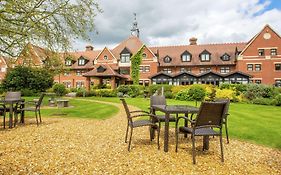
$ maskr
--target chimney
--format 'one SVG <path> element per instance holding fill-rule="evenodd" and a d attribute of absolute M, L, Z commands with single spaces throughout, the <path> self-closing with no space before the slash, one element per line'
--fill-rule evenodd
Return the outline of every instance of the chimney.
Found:
<path fill-rule="evenodd" d="M 93 51 L 94 47 L 90 45 L 87 45 L 86 47 L 86 51 Z"/>
<path fill-rule="evenodd" d="M 197 45 L 197 38 L 193 37 L 189 39 L 190 45 Z"/>

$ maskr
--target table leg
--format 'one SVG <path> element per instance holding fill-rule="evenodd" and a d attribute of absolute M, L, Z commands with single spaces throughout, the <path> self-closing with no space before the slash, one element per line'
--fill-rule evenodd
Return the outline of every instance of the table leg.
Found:
<path fill-rule="evenodd" d="M 203 136 L 203 152 L 205 150 L 209 150 L 209 136 Z"/>
<path fill-rule="evenodd" d="M 150 128 L 150 138 L 152 141 L 155 137 L 155 128 L 151 127 Z M 151 112 L 154 116 L 155 115 L 155 111 L 153 108 Z M 151 119 L 154 120 L 153 118 Z M 156 121 L 152 121 L 154 122 Z"/>
<path fill-rule="evenodd" d="M 12 128 L 13 122 L 13 104 L 10 104 L 9 113 L 9 128 Z"/>
<path fill-rule="evenodd" d="M 187 127 L 188 127 L 188 121 L 186 120 L 184 120 L 184 126 Z M 188 113 L 185 113 L 185 117 L 189 118 L 188 117 Z M 184 137 L 187 138 L 187 133 L 184 133 Z"/>
<path fill-rule="evenodd" d="M 20 123 L 24 123 L 24 117 L 25 113 L 22 109 L 21 114 L 21 116 Z M 25 106 L 25 104 L 21 104 L 20 108 L 23 109 Z"/>
<path fill-rule="evenodd" d="M 168 146 L 169 142 L 169 119 L 170 115 L 171 114 L 167 113 L 165 115 L 165 124 L 164 139 L 164 151 L 167 152 L 168 152 L 168 148 L 169 144 Z"/>

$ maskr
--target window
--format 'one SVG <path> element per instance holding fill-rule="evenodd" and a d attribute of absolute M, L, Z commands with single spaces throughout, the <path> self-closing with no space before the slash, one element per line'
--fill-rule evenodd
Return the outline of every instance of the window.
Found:
<path fill-rule="evenodd" d="M 120 74 L 127 75 L 131 74 L 130 73 L 130 70 L 128 69 L 120 69 Z"/>
<path fill-rule="evenodd" d="M 172 72 L 171 68 L 164 68 L 163 71 L 165 73 L 167 73 L 171 74 Z"/>
<path fill-rule="evenodd" d="M 210 54 L 204 53 L 200 55 L 201 60 L 202 62 L 206 62 L 210 61 Z"/>
<path fill-rule="evenodd" d="M 271 55 L 277 55 L 277 49 L 271 49 Z"/>
<path fill-rule="evenodd" d="M 265 52 L 264 54 L 264 49 L 259 49 L 258 52 L 259 56 L 264 56 Z"/>
<path fill-rule="evenodd" d="M 191 60 L 191 55 L 189 54 L 184 54 L 181 56 L 182 62 L 190 62 Z"/>
<path fill-rule="evenodd" d="M 67 66 L 71 66 L 72 64 L 72 60 L 68 60 L 70 59 L 66 60 L 65 61 L 65 65 Z"/>
<path fill-rule="evenodd" d="M 261 84 L 261 80 L 255 80 L 256 85 L 257 84 Z"/>
<path fill-rule="evenodd" d="M 165 64 L 166 63 L 170 63 L 172 59 L 168 56 L 167 55 L 164 59 Z"/>
<path fill-rule="evenodd" d="M 77 76 L 82 76 L 82 75 L 84 72 L 80 70 L 77 70 L 76 73 Z"/>
<path fill-rule="evenodd" d="M 77 81 L 76 83 L 76 87 L 79 88 L 80 88 L 84 87 L 84 82 L 80 81 Z"/>
<path fill-rule="evenodd" d="M 275 64 L 275 70 L 277 71 L 281 71 L 281 63 L 279 64 Z"/>
<path fill-rule="evenodd" d="M 275 86 L 280 87 L 281 87 L 281 79 L 277 79 L 276 81 L 275 79 Z"/>
<path fill-rule="evenodd" d="M 220 69 L 220 73 L 225 74 L 230 72 L 230 67 L 221 67 Z"/>
<path fill-rule="evenodd" d="M 85 65 L 85 59 L 82 58 L 78 60 L 78 65 L 81 66 Z"/>
<path fill-rule="evenodd" d="M 142 56 L 144 58 L 146 58 L 147 57 L 146 53 L 143 53 Z"/>
<path fill-rule="evenodd" d="M 249 71 L 253 71 L 253 64 L 247 64 L 247 70 Z"/>
<path fill-rule="evenodd" d="M 66 88 L 71 88 L 71 82 L 63 82 L 63 84 L 64 84 Z"/>
<path fill-rule="evenodd" d="M 230 60 L 230 56 L 229 55 L 225 53 L 222 57 L 221 55 L 221 59 L 224 61 L 229 61 Z"/>
<path fill-rule="evenodd" d="M 130 54 L 121 54 L 121 58 L 120 62 L 123 63 L 129 63 L 130 61 Z"/>
<path fill-rule="evenodd" d="M 68 72 L 64 72 L 64 76 L 69 76 L 71 74 Z"/>
<path fill-rule="evenodd" d="M 200 68 L 199 71 L 200 73 L 204 73 L 205 72 L 205 68 Z"/>
<path fill-rule="evenodd" d="M 144 72 L 150 72 L 150 66 L 145 66 L 144 69 L 145 67 Z"/>
<path fill-rule="evenodd" d="M 206 72 L 211 71 L 211 68 L 206 68 Z"/>
<path fill-rule="evenodd" d="M 180 67 L 180 72 L 185 72 L 186 71 L 184 67 L 182 67 L 181 69 Z"/>
<path fill-rule="evenodd" d="M 106 55 L 104 55 L 104 60 L 108 60 L 108 56 Z"/>
<path fill-rule="evenodd" d="M 261 64 L 255 64 L 255 71 L 261 71 Z"/>

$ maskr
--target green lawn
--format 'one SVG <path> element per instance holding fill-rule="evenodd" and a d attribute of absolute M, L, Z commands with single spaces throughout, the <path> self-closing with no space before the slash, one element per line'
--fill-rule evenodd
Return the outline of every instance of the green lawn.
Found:
<path fill-rule="evenodd" d="M 49 108 L 47 109 L 43 107 L 41 111 L 42 117 L 65 117 L 78 118 L 99 119 L 104 119 L 109 118 L 115 115 L 119 110 L 117 107 L 110 105 L 92 102 L 83 101 L 80 99 L 68 99 L 70 100 L 69 104 L 74 107 L 64 108 L 59 108 L 55 107 Z M 43 106 L 47 106 L 49 97 L 45 97 L 43 101 Z M 28 112 L 26 114 L 27 117 L 34 117 L 34 113 Z M 24 99 L 29 100 L 35 99 L 32 97 L 27 97 Z"/>
<path fill-rule="evenodd" d="M 280 117 L 281 111 L 281 107 L 271 106 L 267 106 L 250 104 L 236 103 L 231 103 L 230 107 L 229 125 L 229 132 L 230 138 L 235 138 L 249 141 L 254 143 L 268 146 L 276 148 L 281 149 L 281 121 Z M 148 110 L 149 103 L 149 99 L 139 98 L 128 98 L 126 102 L 130 105 L 136 106 L 144 110 Z M 195 105 L 195 102 L 177 101 L 178 100 L 168 99 L 167 104 L 184 104 Z M 91 99 L 120 103 L 120 100 L 117 98 L 105 98 L 91 97 Z"/>

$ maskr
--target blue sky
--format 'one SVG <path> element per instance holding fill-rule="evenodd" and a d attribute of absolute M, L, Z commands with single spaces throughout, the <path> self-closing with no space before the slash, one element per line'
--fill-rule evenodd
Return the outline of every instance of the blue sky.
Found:
<path fill-rule="evenodd" d="M 198 44 L 213 43 L 238 42 L 247 42 L 267 24 L 268 24 L 277 32 L 281 35 L 281 0 L 187 0 L 124 0 L 120 0 L 116 1 L 110 0 L 96 0 L 104 12 L 97 15 L 95 20 L 96 32 L 90 34 L 92 42 L 86 42 L 82 40 L 75 40 L 73 47 L 74 50 L 85 50 L 85 46 L 89 44 L 100 50 L 106 46 L 112 48 L 122 41 L 126 39 L 130 36 L 130 31 L 133 20 L 133 13 L 137 13 L 137 19 L 140 32 L 140 39 L 148 46 L 178 45 L 189 44 L 188 40 L 192 37 L 198 38 Z"/>

